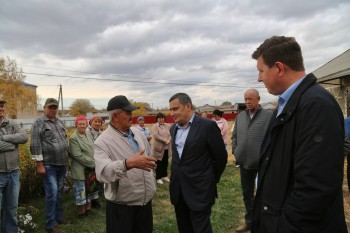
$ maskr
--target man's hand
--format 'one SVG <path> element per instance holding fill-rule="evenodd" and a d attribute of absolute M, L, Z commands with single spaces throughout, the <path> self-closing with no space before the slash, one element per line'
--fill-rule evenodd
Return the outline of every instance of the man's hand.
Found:
<path fill-rule="evenodd" d="M 143 150 L 141 150 L 137 153 L 125 161 L 126 165 L 126 166 L 128 169 L 137 168 L 142 169 L 148 171 L 154 170 L 156 167 L 156 159 L 152 157 L 144 156 L 143 154 L 145 150 L 144 148 Z"/>
<path fill-rule="evenodd" d="M 37 165 L 36 173 L 40 175 L 45 175 L 46 173 L 46 171 L 42 161 L 39 161 L 36 163 Z"/>
<path fill-rule="evenodd" d="M 171 139 L 167 139 L 165 143 L 167 146 L 171 141 Z"/>

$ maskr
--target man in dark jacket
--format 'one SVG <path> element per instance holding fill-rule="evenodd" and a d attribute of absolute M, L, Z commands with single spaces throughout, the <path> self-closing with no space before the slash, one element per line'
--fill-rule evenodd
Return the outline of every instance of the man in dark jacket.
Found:
<path fill-rule="evenodd" d="M 252 59 L 257 59 L 258 81 L 263 82 L 270 94 L 279 95 L 278 106 L 273 115 L 261 148 L 258 176 L 258 186 L 254 206 L 254 214 L 252 226 L 252 233 L 303 232 L 325 233 L 334 232 L 340 233 L 347 232 L 344 213 L 342 188 L 344 151 L 344 121 L 342 112 L 335 98 L 327 91 L 316 83 L 316 77 L 312 74 L 305 74 L 301 49 L 299 45 L 293 37 L 273 36 L 260 45 L 252 55 Z"/>

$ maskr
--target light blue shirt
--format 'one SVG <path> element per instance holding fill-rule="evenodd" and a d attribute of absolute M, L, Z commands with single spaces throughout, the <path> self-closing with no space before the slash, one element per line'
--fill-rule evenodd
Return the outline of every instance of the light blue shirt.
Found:
<path fill-rule="evenodd" d="M 116 131 L 124 137 L 127 137 L 130 144 L 134 152 L 137 153 L 139 150 L 138 144 L 134 138 L 134 136 L 131 130 L 129 129 L 128 133 L 127 134 L 117 129 L 111 124 L 110 124 Z"/>
<path fill-rule="evenodd" d="M 182 155 L 182 154 L 185 143 L 187 137 L 192 124 L 193 120 L 195 114 L 193 113 L 189 122 L 186 127 L 182 127 L 180 124 L 176 124 L 177 130 L 176 136 L 175 139 L 175 144 L 177 151 L 179 155 L 180 160 Z"/>
<path fill-rule="evenodd" d="M 304 75 L 304 77 L 300 79 L 293 84 L 282 94 L 280 96 L 278 100 L 278 110 L 276 118 L 277 117 L 278 117 L 283 110 L 286 104 L 290 98 L 291 96 L 299 85 L 303 80 L 305 77 Z"/>
<path fill-rule="evenodd" d="M 139 150 L 138 144 L 134 138 L 134 135 L 130 129 L 129 130 L 128 134 L 127 136 L 130 143 L 132 147 L 134 152 L 137 153 Z"/>

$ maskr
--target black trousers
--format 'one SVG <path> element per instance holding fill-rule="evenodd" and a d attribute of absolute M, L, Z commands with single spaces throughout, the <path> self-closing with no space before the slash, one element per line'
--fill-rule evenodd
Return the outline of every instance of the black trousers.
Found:
<path fill-rule="evenodd" d="M 163 177 L 167 177 L 168 161 L 168 150 L 164 150 L 163 160 L 157 160 L 156 177 L 157 180 L 162 178 Z"/>
<path fill-rule="evenodd" d="M 133 206 L 119 205 L 114 203 L 107 200 L 106 203 L 106 232 L 109 233 L 152 233 L 153 229 L 152 201 L 144 206 Z"/>
<path fill-rule="evenodd" d="M 190 209 L 184 200 L 181 194 L 177 205 L 174 206 L 176 215 L 178 229 L 180 233 L 212 233 L 212 229 L 210 220 L 211 210 L 211 209 L 200 211 L 194 211 Z"/>
<path fill-rule="evenodd" d="M 255 189 L 255 181 L 257 174 L 257 170 L 253 169 L 246 169 L 242 167 L 244 166 L 240 166 L 241 185 L 243 194 L 243 199 L 246 211 L 245 218 L 245 222 L 248 226 L 252 226 L 251 225 L 253 214 L 254 193 Z"/>

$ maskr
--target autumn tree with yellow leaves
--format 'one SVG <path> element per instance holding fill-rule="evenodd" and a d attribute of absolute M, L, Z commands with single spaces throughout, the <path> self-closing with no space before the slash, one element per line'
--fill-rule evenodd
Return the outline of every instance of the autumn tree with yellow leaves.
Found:
<path fill-rule="evenodd" d="M 130 100 L 130 102 L 134 105 L 139 107 L 140 108 L 134 111 L 133 112 L 133 116 L 145 116 L 149 114 L 149 110 L 147 109 L 151 109 L 150 104 L 146 102 L 141 102 Z M 167 108 L 163 108 L 165 109 L 161 109 L 157 112 L 162 112 L 165 116 L 169 116 L 170 114 L 170 110 Z"/>
<path fill-rule="evenodd" d="M 22 69 L 17 67 L 16 60 L 11 60 L 9 57 L 5 58 L 0 58 L 0 99 L 6 100 L 6 114 L 11 118 L 16 119 L 18 112 L 22 112 L 28 109 L 37 109 L 37 102 L 38 98 L 36 92 L 27 87 L 23 85 L 23 80 L 24 82 L 26 76 L 23 74 Z"/>
<path fill-rule="evenodd" d="M 70 116 L 74 116 L 85 115 L 89 112 L 95 111 L 95 109 L 93 105 L 91 104 L 90 100 L 86 99 L 77 99 L 71 104 L 70 109 Z"/>
<path fill-rule="evenodd" d="M 141 102 L 133 101 L 131 100 L 130 102 L 134 105 L 140 108 L 134 111 L 133 112 L 133 116 L 144 116 L 146 113 L 145 108 L 150 107 L 150 105 L 149 104 L 145 102 Z"/>

